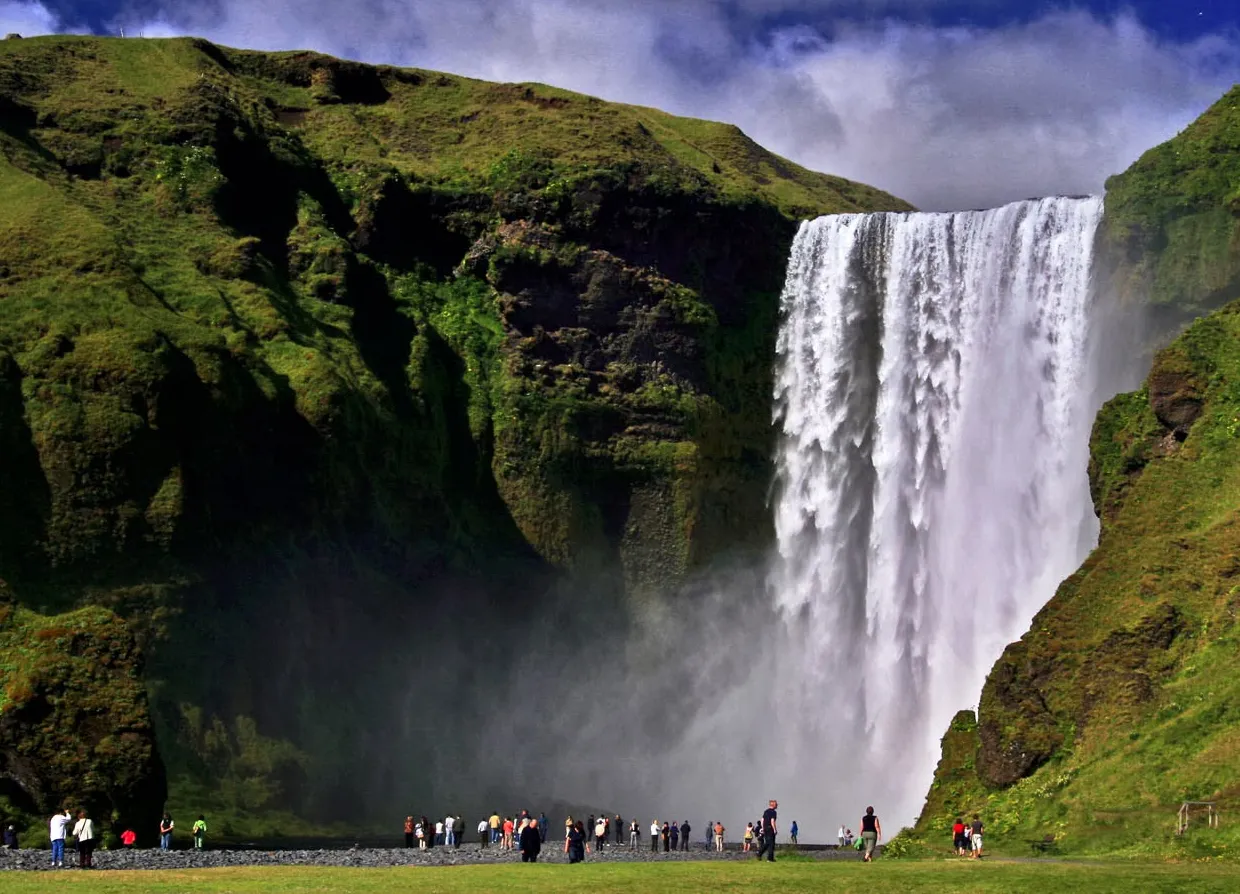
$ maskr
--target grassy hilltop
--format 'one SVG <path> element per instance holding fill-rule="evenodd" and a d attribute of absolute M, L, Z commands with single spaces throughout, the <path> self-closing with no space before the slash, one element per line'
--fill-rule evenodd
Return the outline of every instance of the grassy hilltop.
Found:
<path fill-rule="evenodd" d="M 1091 444 L 1090 486 L 1102 527 L 1099 546 L 1033 621 L 1030 631 L 1005 651 L 986 681 L 977 715 L 959 714 L 943 739 L 943 756 L 915 834 L 946 846 L 953 816 L 980 810 L 987 819 L 988 843 L 1027 853 L 1025 841 L 1053 834 L 1066 852 L 1151 853 L 1228 857 L 1240 846 L 1240 778 L 1240 542 L 1240 303 L 1225 303 L 1240 296 L 1240 90 L 1236 88 L 1175 139 L 1151 151 L 1108 185 L 1103 231 L 1104 274 L 1127 301 L 1152 305 L 1158 332 L 1218 306 L 1157 354 L 1143 389 L 1111 400 L 1096 419 Z M 1176 813 L 1183 800 L 1216 800 L 1225 821 L 1218 832 L 1202 828 L 1199 814 L 1186 837 L 1174 836 Z"/>
<path fill-rule="evenodd" d="M 433 72 L 361 65 L 310 53 L 250 53 L 193 41 L 54 37 L 0 41 L 0 581 L 0 812 L 46 812 L 60 799 L 82 800 L 147 833 L 168 773 L 175 807 L 249 818 L 289 811 L 316 820 L 356 817 L 430 793 L 394 789 L 394 766 L 416 752 L 429 779 L 442 756 L 424 752 L 426 727 L 447 722 L 435 711 L 436 669 L 504 661 L 484 635 L 486 623 L 513 624 L 522 602 L 562 574 L 609 570 L 615 597 L 664 589 L 723 549 L 762 546 L 771 441 L 769 394 L 778 294 L 796 219 L 826 212 L 908 207 L 869 187 L 810 172 L 765 151 L 734 127 L 610 103 L 535 84 L 492 84 Z M 28 753 L 33 716 L 46 742 L 85 740 L 85 759 L 111 747 L 106 718 L 119 711 L 135 719 L 124 741 L 136 768 L 125 792 L 95 774 L 75 784 L 48 752 Z M 479 636 L 448 657 L 436 653 L 463 617 L 479 620 Z M 79 674 L 72 662 L 102 648 L 112 662 Z M 117 686 L 117 676 L 145 680 L 147 695 Z M 436 739 L 461 740 L 465 731 L 436 726 Z M 85 626 L 79 638 L 38 631 Z M 295 835 L 300 827 L 286 814 L 278 831 Z"/>

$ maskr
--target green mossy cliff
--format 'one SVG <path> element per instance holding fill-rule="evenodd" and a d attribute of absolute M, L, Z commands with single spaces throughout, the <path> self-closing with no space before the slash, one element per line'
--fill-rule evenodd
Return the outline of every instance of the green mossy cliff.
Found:
<path fill-rule="evenodd" d="M 1152 311 L 1151 323 L 1157 336 L 1177 330 L 1187 322 L 1240 297 L 1240 87 L 1236 86 L 1177 137 L 1148 151 L 1124 173 L 1110 178 L 1106 185 L 1106 213 L 1100 233 L 1100 264 L 1104 281 L 1126 301 L 1142 304 Z"/>
<path fill-rule="evenodd" d="M 769 392 L 779 286 L 797 219 L 825 212 L 906 208 L 883 192 L 802 169 L 763 150 L 733 127 L 609 103 L 539 85 L 490 84 L 433 72 L 360 65 L 309 53 L 244 53 L 197 41 L 62 37 L 0 42 L 0 574 L 12 588 L 14 630 L 86 626 L 96 632 L 40 642 L 40 662 L 65 662 L 30 685 L 38 699 L 95 698 L 98 679 L 73 670 L 99 653 L 123 655 L 94 672 L 116 677 L 114 712 L 126 715 L 136 775 L 110 806 L 125 815 L 160 801 L 163 785 L 142 699 L 125 688 L 139 664 L 119 630 L 121 618 L 149 659 L 145 679 L 176 805 L 254 816 L 284 810 L 315 819 L 364 816 L 410 793 L 396 751 L 409 745 L 374 718 L 412 737 L 434 712 L 401 700 L 421 674 L 415 657 L 467 618 L 500 618 L 561 574 L 609 571 L 628 595 L 660 592 L 722 550 L 764 545 L 770 449 Z M 16 802 L 44 813 L 66 796 L 94 803 L 96 788 L 71 782 L 51 751 L 0 761 Z M 55 738 L 113 747 L 59 708 L 44 718 Z M 20 685 L 22 673 L 20 636 L 0 651 L 3 686 Z M 461 665 L 503 659 L 482 635 L 452 658 Z M 27 729 L 14 699 L 0 706 L 0 730 Z"/>
<path fill-rule="evenodd" d="M 1240 807 L 1240 785 L 1234 771 L 1240 758 L 1240 365 L 1240 303 L 1232 302 L 1199 319 L 1155 356 L 1143 389 L 1108 401 L 1097 417 L 1091 440 L 1090 487 L 1101 525 L 1099 546 L 1034 619 L 1028 634 L 1007 648 L 986 679 L 976 718 L 967 711 L 955 719 L 915 834 L 949 847 L 952 818 L 980 810 L 991 833 L 986 842 L 1017 852 L 1050 833 L 1066 852 L 1147 852 L 1226 857 L 1240 842 L 1234 826 L 1213 831 L 1196 822 L 1184 837 L 1174 834 L 1180 802 L 1214 800 L 1226 817 Z M 1237 234 L 1240 228 L 1240 91 L 1233 90 L 1194 125 L 1109 182 L 1102 239 L 1128 246 L 1114 279 L 1124 300 L 1152 305 L 1155 330 L 1163 332 L 1238 296 Z"/>

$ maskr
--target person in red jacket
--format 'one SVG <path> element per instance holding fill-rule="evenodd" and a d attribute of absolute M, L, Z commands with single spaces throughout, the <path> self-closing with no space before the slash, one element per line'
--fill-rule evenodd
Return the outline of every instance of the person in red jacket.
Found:
<path fill-rule="evenodd" d="M 132 848 L 136 841 L 136 833 L 131 829 L 127 829 L 121 833 L 120 838 L 123 847 L 128 848 Z"/>

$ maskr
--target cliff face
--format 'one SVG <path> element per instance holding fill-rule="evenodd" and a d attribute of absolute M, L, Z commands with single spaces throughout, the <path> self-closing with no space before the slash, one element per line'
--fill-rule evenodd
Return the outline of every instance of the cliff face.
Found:
<path fill-rule="evenodd" d="M 1102 527 L 1099 546 L 1035 618 L 1029 632 L 1006 650 L 986 679 L 974 728 L 962 717 L 944 741 L 944 755 L 916 831 L 923 836 L 942 836 L 956 814 L 982 811 L 996 841 L 1018 850 L 1026 839 L 1055 833 L 1065 849 L 1224 855 L 1237 836 L 1194 827 L 1183 838 L 1173 835 L 1175 814 L 1183 800 L 1215 800 L 1222 810 L 1234 809 L 1240 798 L 1233 772 L 1238 746 L 1237 635 L 1237 507 L 1240 496 L 1240 305 L 1231 303 L 1198 320 L 1156 356 L 1143 390 L 1113 398 L 1096 419 L 1091 442 L 1090 486 Z M 1110 274 L 1126 301 L 1152 304 L 1158 333 L 1236 296 L 1240 208 L 1233 203 L 1240 163 L 1240 95 L 1235 90 L 1180 136 L 1143 157 L 1128 173 L 1110 180 L 1102 238 L 1113 248 L 1127 246 Z"/>
<path fill-rule="evenodd" d="M 1139 303 L 1150 309 L 1155 333 L 1173 332 L 1189 321 L 1240 297 L 1240 88 L 1239 84 L 1177 137 L 1147 152 L 1128 171 L 1109 179 L 1106 185 L 1106 214 L 1100 234 L 1100 265 L 1105 282 L 1127 301 Z"/>
<path fill-rule="evenodd" d="M 202 42 L 51 38 L 0 42 L 0 570 L 22 611 L 60 612 L 91 604 L 112 613 L 71 618 L 123 619 L 149 657 L 146 681 L 177 804 L 250 814 L 285 808 L 313 816 L 363 814 L 392 789 L 399 748 L 443 706 L 410 697 L 440 678 L 418 661 L 474 619 L 506 626 L 559 575 L 614 571 L 618 592 L 658 593 L 722 550 L 764 544 L 770 449 L 769 393 L 778 293 L 796 219 L 827 212 L 907 207 L 870 188 L 809 172 L 764 151 L 734 128 L 605 102 L 537 85 L 494 85 L 431 72 L 365 66 L 306 53 L 264 54 L 227 50 Z M 450 675 L 504 652 L 479 634 L 444 659 Z M 0 772 L 45 809 L 42 798 L 0 763 Z M 152 758 L 148 802 L 161 784 Z"/>

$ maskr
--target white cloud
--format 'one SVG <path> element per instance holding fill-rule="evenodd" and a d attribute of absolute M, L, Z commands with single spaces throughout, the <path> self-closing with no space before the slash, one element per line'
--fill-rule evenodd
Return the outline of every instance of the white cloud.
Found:
<path fill-rule="evenodd" d="M 53 33 L 60 30 L 58 18 L 41 4 L 22 0 L 0 0 L 0 34 L 16 33 L 25 36 L 32 36 Z"/>
<path fill-rule="evenodd" d="M 200 34 L 227 44 L 268 49 L 311 48 L 352 58 L 440 69 L 497 80 L 538 80 L 618 100 L 658 106 L 673 112 L 733 121 L 765 145 L 811 167 L 870 182 L 927 208 L 979 207 L 1036 194 L 1098 192 L 1106 178 L 1190 121 L 1229 86 L 1240 70 L 1240 56 L 1234 34 L 1178 44 L 1159 40 L 1128 15 L 1104 21 L 1083 12 L 1052 13 L 1034 22 L 995 29 L 941 28 L 883 20 L 857 24 L 832 19 L 833 0 L 742 0 L 727 7 L 704 0 L 634 0 L 625 4 L 595 0 L 357 0 L 353 3 L 221 0 L 192 7 L 169 3 L 124 21 L 130 34 Z M 928 7 L 934 0 L 875 0 L 842 5 L 877 12 Z M 759 31 L 745 23 L 795 10 L 812 23 Z"/>

